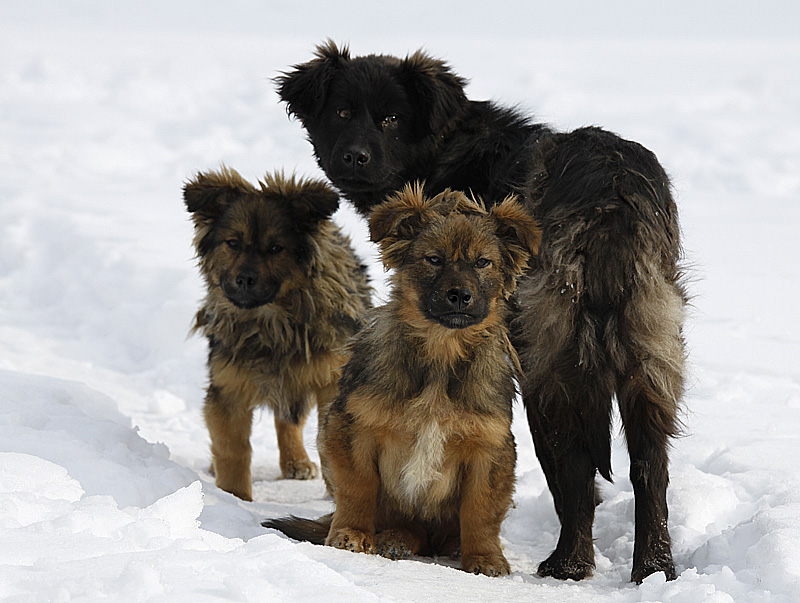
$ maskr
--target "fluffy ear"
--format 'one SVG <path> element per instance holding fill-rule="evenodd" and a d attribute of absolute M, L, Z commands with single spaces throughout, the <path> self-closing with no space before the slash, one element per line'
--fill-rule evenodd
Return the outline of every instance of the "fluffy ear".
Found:
<path fill-rule="evenodd" d="M 233 201 L 245 194 L 255 192 L 255 188 L 241 177 L 239 173 L 232 169 L 223 166 L 219 171 L 210 171 L 202 173 L 198 173 L 194 179 L 186 183 L 183 190 L 185 204 L 188 210 L 193 216 L 194 221 L 197 226 L 215 221 L 227 208 Z"/>
<path fill-rule="evenodd" d="M 516 286 L 516 278 L 521 276 L 530 258 L 538 253 L 541 242 L 541 231 L 537 222 L 533 219 L 514 195 L 510 195 L 501 202 L 490 209 L 489 214 L 495 225 L 495 231 L 501 243 L 501 249 L 508 272 L 505 284 L 505 289 L 508 294 L 512 293 Z"/>
<path fill-rule="evenodd" d="M 293 203 L 297 217 L 308 224 L 316 224 L 323 220 L 330 218 L 339 206 L 339 197 L 337 193 L 323 182 L 319 181 L 306 181 L 305 183 L 301 181 L 302 193 L 297 198 L 293 199 Z"/>
<path fill-rule="evenodd" d="M 408 184 L 400 191 L 372 209 L 369 219 L 370 236 L 372 241 L 380 245 L 382 260 L 386 268 L 395 268 L 402 264 L 405 254 L 414 238 L 427 224 L 431 216 L 430 201 L 424 197 L 423 183 Z"/>
<path fill-rule="evenodd" d="M 417 115 L 427 116 L 427 121 L 424 125 L 433 133 L 438 132 L 452 119 L 461 112 L 467 101 L 464 89 L 468 81 L 454 74 L 446 63 L 431 57 L 421 51 L 418 51 L 401 61 L 401 78 Z"/>
<path fill-rule="evenodd" d="M 273 195 L 283 198 L 290 204 L 295 222 L 295 226 L 315 227 L 320 221 L 330 218 L 339 206 L 339 196 L 331 187 L 322 180 L 308 179 L 296 179 L 294 175 L 288 178 L 281 173 L 267 174 L 262 184 L 262 189 L 266 195 Z"/>
<path fill-rule="evenodd" d="M 324 103 L 329 85 L 338 67 L 350 60 L 349 49 L 345 44 L 340 50 L 331 39 L 317 46 L 314 59 L 306 63 L 293 66 L 294 71 L 286 72 L 274 79 L 278 93 L 282 101 L 286 102 L 288 113 L 299 118 L 304 124 L 315 116 Z"/>

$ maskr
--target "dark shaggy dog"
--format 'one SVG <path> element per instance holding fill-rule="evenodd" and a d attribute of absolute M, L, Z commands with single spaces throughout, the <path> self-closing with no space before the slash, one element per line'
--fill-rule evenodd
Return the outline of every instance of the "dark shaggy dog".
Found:
<path fill-rule="evenodd" d="M 353 57 L 330 42 L 319 47 L 315 58 L 276 79 L 280 96 L 305 127 L 319 163 L 333 183 L 364 214 L 408 180 L 424 180 L 426 193 L 435 194 L 450 186 L 490 199 L 500 199 L 512 192 L 520 195 L 529 213 L 542 224 L 543 248 L 519 288 L 512 332 L 523 366 L 522 390 L 533 438 L 562 526 L 557 549 L 538 567 L 541 575 L 580 580 L 593 572 L 592 526 L 596 499 L 594 480 L 597 471 L 610 480 L 610 434 L 612 399 L 617 398 L 627 440 L 636 502 L 636 524 L 632 579 L 638 582 L 653 572 L 663 571 L 671 580 L 675 575 L 667 526 L 668 440 L 678 432 L 678 409 L 683 387 L 684 351 L 682 324 L 686 296 L 680 279 L 677 211 L 667 176 L 653 154 L 641 146 L 595 127 L 559 134 L 511 109 L 466 99 L 463 81 L 445 63 L 418 52 L 404 59 L 381 55 Z"/>
<path fill-rule="evenodd" d="M 317 522 L 293 518 L 264 522 L 296 538 L 310 540 L 358 552 L 375 552 L 393 558 L 419 554 L 452 554 L 460 549 L 463 570 L 495 576 L 510 573 L 499 539 L 500 525 L 509 508 L 514 484 L 515 444 L 511 433 L 514 355 L 506 328 L 506 303 L 529 257 L 538 249 L 540 232 L 534 221 L 512 197 L 488 210 L 459 192 L 446 191 L 432 199 L 425 199 L 420 188 L 409 187 L 373 211 L 369 222 L 372 239 L 380 244 L 385 267 L 395 269 L 391 302 L 375 311 L 369 323 L 351 343 L 352 357 L 343 371 L 340 394 L 322 423 L 318 446 L 328 460 L 336 507 L 333 516 Z"/>
<path fill-rule="evenodd" d="M 323 411 L 334 399 L 341 370 L 348 357 L 341 347 L 355 333 L 371 300 L 365 271 L 344 236 L 328 218 L 338 207 L 338 195 L 323 182 L 289 179 L 268 175 L 258 189 L 241 178 L 234 170 L 224 169 L 200 174 L 184 188 L 185 204 L 195 224 L 195 244 L 201 272 L 209 290 L 193 327 L 209 338 L 209 384 L 204 410 L 212 444 L 212 467 L 219 487 L 243 499 L 252 500 L 250 464 L 251 458 L 250 436 L 254 409 L 266 404 L 274 413 L 283 478 L 307 479 L 317 476 L 317 466 L 310 460 L 303 445 L 302 428 L 315 402 Z"/>

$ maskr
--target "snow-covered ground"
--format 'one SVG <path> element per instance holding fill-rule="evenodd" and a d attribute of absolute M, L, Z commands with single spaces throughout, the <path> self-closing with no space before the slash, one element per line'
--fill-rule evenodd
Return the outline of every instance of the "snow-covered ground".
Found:
<path fill-rule="evenodd" d="M 579 2 L 356 2 L 341 6 L 320 0 L 275 6 L 254 0 L 114 3 L 103 0 L 0 2 L 0 601 L 30 601 L 539 601 L 790 602 L 800 597 L 800 245 L 800 11 L 788 2 Z M 217 489 L 207 472 L 208 438 L 201 416 L 205 371 L 205 343 L 186 334 L 202 292 L 190 245 L 191 229 L 180 198 L 182 183 L 197 171 L 227 163 L 252 180 L 277 167 L 319 176 L 299 124 L 288 120 L 269 80 L 286 67 L 308 59 L 315 44 L 329 36 L 355 51 L 405 54 L 422 46 L 471 79 L 470 96 L 517 104 L 564 129 L 598 123 L 654 149 L 674 178 L 695 299 L 688 327 L 691 373 L 684 418 L 688 433 L 674 444 L 669 497 L 678 580 L 668 583 L 657 574 L 638 587 L 628 583 L 633 545 L 633 500 L 623 445 L 614 447 L 615 484 L 606 484 L 596 523 L 597 574 L 585 583 L 563 583 L 534 576 L 535 568 L 555 544 L 559 526 L 523 420 L 515 423 L 519 457 L 516 503 L 501 533 L 513 576 L 495 579 L 464 574 L 441 562 L 389 560 L 292 542 L 258 526 L 263 517 L 292 513 L 314 517 L 331 509 L 321 482 L 280 482 L 273 420 L 264 412 L 254 429 L 256 503 L 244 503 Z M 386 289 L 363 223 L 345 206 L 336 216 L 372 268 L 379 299 Z M 311 420 L 306 439 L 313 444 L 315 428 Z"/>

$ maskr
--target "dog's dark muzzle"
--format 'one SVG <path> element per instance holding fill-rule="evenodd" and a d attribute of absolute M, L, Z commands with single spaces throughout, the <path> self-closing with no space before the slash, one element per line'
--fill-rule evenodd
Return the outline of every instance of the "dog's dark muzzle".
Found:
<path fill-rule="evenodd" d="M 345 169 L 349 169 L 356 173 L 360 170 L 366 168 L 370 162 L 372 157 L 370 150 L 362 146 L 352 146 L 345 149 L 341 159 L 344 165 Z"/>
<path fill-rule="evenodd" d="M 253 309 L 273 302 L 279 290 L 279 285 L 271 282 L 261 282 L 254 273 L 243 271 L 231 279 L 222 279 L 220 285 L 227 299 L 237 307 L 241 309 Z"/>
<path fill-rule="evenodd" d="M 384 182 L 389 172 L 384 161 L 384 156 L 379 142 L 371 138 L 370 133 L 362 131 L 354 131 L 351 136 L 342 139 L 332 148 L 323 167 L 326 174 L 337 186 L 347 192 L 356 191 L 376 190 L 384 187 Z"/>
<path fill-rule="evenodd" d="M 485 313 L 479 308 L 480 304 L 476 304 L 474 295 L 469 289 L 461 287 L 455 287 L 443 292 L 437 292 L 432 295 L 426 313 L 428 318 L 448 328 L 455 329 L 462 329 L 480 323 L 485 317 Z"/>

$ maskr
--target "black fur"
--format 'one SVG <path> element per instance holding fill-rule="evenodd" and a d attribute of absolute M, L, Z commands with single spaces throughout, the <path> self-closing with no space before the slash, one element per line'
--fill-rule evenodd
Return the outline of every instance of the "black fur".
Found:
<path fill-rule="evenodd" d="M 580 580 L 593 572 L 592 525 L 597 497 L 593 480 L 597 472 L 611 480 L 610 451 L 611 404 L 616 396 L 628 445 L 636 503 L 636 527 L 632 579 L 637 582 L 658 570 L 675 579 L 667 522 L 668 444 L 679 430 L 678 411 L 683 389 L 685 346 L 681 331 L 686 294 L 681 281 L 679 227 L 668 177 L 654 155 L 640 145 L 598 128 L 585 128 L 562 134 L 511 109 L 466 99 L 463 80 L 444 63 L 419 52 L 403 59 L 383 55 L 353 56 L 329 42 L 317 48 L 316 57 L 277 78 L 279 94 L 290 112 L 302 120 L 322 170 L 363 215 L 408 181 L 424 181 L 426 194 L 435 194 L 448 187 L 468 191 L 494 202 L 516 192 L 543 229 L 542 247 L 517 292 L 512 330 L 523 368 L 522 390 L 536 451 L 545 472 L 563 528 L 555 552 L 539 566 L 539 574 Z"/>

